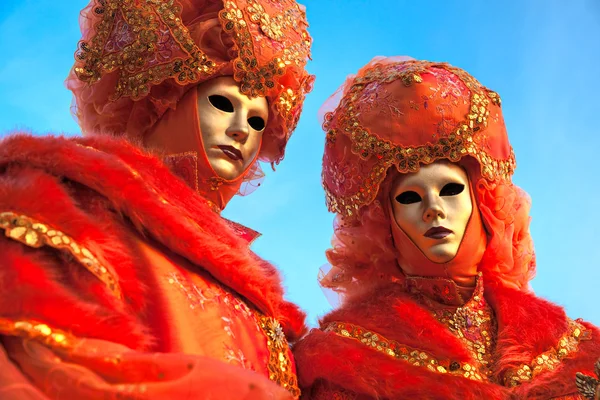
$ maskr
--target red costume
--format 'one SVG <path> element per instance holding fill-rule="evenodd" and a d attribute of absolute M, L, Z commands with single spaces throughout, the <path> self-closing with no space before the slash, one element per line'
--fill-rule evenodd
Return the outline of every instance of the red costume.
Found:
<path fill-rule="evenodd" d="M 4 139 L 0 146 L 0 227 L 6 236 L 0 238 L 0 336 L 0 399 L 126 398 L 145 399 L 180 398 L 234 399 L 298 397 L 299 392 L 288 340 L 295 341 L 304 331 L 304 314 L 295 306 L 285 301 L 276 269 L 248 249 L 256 233 L 220 217 L 219 212 L 245 181 L 250 182 L 260 172 L 257 161 L 239 179 L 227 181 L 214 174 L 204 153 L 168 154 L 146 150 L 139 143 L 148 135 L 172 135 L 186 130 L 199 136 L 195 86 L 217 76 L 233 75 L 245 95 L 267 97 L 271 111 L 257 159 L 279 163 L 312 79 L 304 69 L 310 46 L 303 9 L 296 2 L 189 1 L 178 3 L 170 1 L 128 2 L 94 1 L 82 14 L 84 36 L 68 86 L 75 92 L 76 112 L 85 133 L 98 133 L 84 138 L 41 137 L 19 134 Z"/>
<path fill-rule="evenodd" d="M 300 383 L 305 399 L 530 399 L 581 398 L 576 385 L 576 372 L 591 372 L 600 353 L 600 331 L 589 323 L 569 319 L 562 308 L 532 294 L 528 284 L 535 271 L 535 259 L 529 229 L 529 198 L 510 181 L 515 165 L 501 112 L 500 97 L 460 69 L 444 64 L 394 59 L 375 59 L 344 84 L 334 110 L 325 114 L 326 143 L 323 170 L 323 181 L 330 210 L 338 213 L 333 247 L 327 254 L 333 268 L 321 280 L 322 285 L 339 293 L 343 305 L 322 319 L 320 329 L 313 330 L 294 348 Z M 460 165 L 470 181 L 473 210 L 457 253 L 450 261 L 435 264 L 427 258 L 394 221 L 390 197 L 391 183 L 402 174 L 419 171 L 420 166 L 444 160 Z M 463 285 L 460 267 L 474 267 L 473 286 Z"/>

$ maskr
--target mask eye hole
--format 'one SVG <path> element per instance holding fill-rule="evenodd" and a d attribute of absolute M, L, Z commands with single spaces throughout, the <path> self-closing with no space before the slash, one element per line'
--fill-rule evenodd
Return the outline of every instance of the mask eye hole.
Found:
<path fill-rule="evenodd" d="M 265 129 L 266 124 L 263 118 L 256 116 L 248 119 L 248 122 L 251 127 L 255 130 L 260 132 L 261 131 Z"/>
<path fill-rule="evenodd" d="M 419 202 L 422 200 L 420 195 L 417 193 L 413 191 L 407 191 L 398 195 L 395 199 L 398 203 L 403 204 L 411 204 Z"/>
<path fill-rule="evenodd" d="M 453 183 L 449 183 L 444 186 L 440 192 L 440 196 L 455 196 L 463 192 L 463 191 L 465 187 L 463 184 Z"/>
<path fill-rule="evenodd" d="M 212 95 L 208 97 L 209 102 L 216 108 L 222 111 L 229 113 L 233 113 L 234 109 L 233 105 L 230 100 L 223 96 L 219 95 Z"/>

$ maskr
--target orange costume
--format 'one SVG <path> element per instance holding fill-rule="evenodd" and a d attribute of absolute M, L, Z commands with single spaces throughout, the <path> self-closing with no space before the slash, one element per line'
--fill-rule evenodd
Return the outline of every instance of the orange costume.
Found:
<path fill-rule="evenodd" d="M 6 234 L 0 237 L 0 398 L 5 399 L 176 399 L 280 399 L 300 396 L 288 341 L 294 341 L 305 331 L 303 312 L 283 299 L 280 277 L 275 268 L 255 255 L 248 247 L 257 234 L 218 215 L 234 194 L 244 192 L 261 176 L 258 160 L 278 164 L 298 120 L 305 94 L 310 91 L 313 78 L 304 70 L 311 44 L 303 8 L 292 0 L 277 1 L 241 0 L 124 1 L 94 0 L 82 13 L 82 38 L 68 85 L 75 95 L 75 112 L 86 138 L 38 137 L 20 133 L 4 139 L 0 146 L 0 229 Z M 214 78 L 231 76 L 247 98 L 265 97 L 270 111 L 259 151 L 239 179 L 224 179 L 215 172 L 202 148 L 197 86 Z M 143 146 L 150 139 L 169 146 Z"/>
<path fill-rule="evenodd" d="M 340 294 L 341 306 L 321 319 L 320 329 L 314 329 L 294 349 L 304 399 L 522 399 L 581 398 L 576 385 L 576 372 L 591 372 L 600 353 L 600 331 L 589 323 L 569 319 L 562 308 L 534 295 L 528 285 L 535 272 L 535 258 L 529 230 L 529 197 L 511 181 L 516 162 L 503 121 L 500 97 L 462 70 L 446 64 L 394 58 L 374 60 L 345 82 L 324 118 L 326 140 L 323 167 L 323 181 L 330 210 L 338 213 L 332 249 L 327 252 L 332 269 L 320 279 L 323 286 Z M 465 174 L 472 205 L 459 247 L 448 260 L 434 261 L 416 244 L 426 235 L 420 234 L 417 241 L 400 226 L 397 211 L 402 203 L 424 204 L 431 193 L 412 185 L 396 197 L 395 186 L 422 172 L 437 168 L 455 168 Z M 449 223 L 449 214 L 436 203 L 417 217 L 426 222 L 433 216 Z M 448 235 L 437 225 L 431 231 Z M 417 195 L 423 190 L 423 198 L 399 197 Z"/>

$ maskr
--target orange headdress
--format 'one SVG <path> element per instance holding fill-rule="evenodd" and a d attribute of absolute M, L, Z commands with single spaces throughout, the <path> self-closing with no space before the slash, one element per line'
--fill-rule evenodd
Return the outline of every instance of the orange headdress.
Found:
<path fill-rule="evenodd" d="M 306 72 L 305 66 L 310 54 L 311 39 L 308 33 L 305 13 L 302 7 L 293 0 L 267 1 L 263 0 L 93 0 L 81 13 L 82 37 L 76 56 L 76 62 L 66 83 L 75 96 L 74 112 L 84 132 L 97 132 L 141 137 L 150 130 L 168 109 L 173 109 L 189 87 L 218 76 L 231 75 L 240 85 L 240 90 L 249 97 L 265 96 L 270 103 L 271 113 L 258 159 L 262 161 L 277 163 L 283 158 L 286 144 L 298 121 L 305 95 L 311 88 L 313 77 Z"/>
<path fill-rule="evenodd" d="M 389 182 L 385 180 L 392 167 L 401 173 L 416 172 L 421 165 L 444 159 L 460 163 L 468 172 L 488 238 L 488 244 L 480 268 L 484 273 L 490 272 L 507 284 L 525 289 L 534 272 L 535 264 L 531 239 L 528 230 L 529 199 L 525 193 L 511 183 L 511 178 L 515 168 L 515 158 L 506 133 L 499 95 L 483 86 L 467 72 L 447 64 L 395 58 L 377 58 L 347 80 L 338 93 L 341 98 L 324 116 L 324 129 L 327 133 L 323 164 L 323 181 L 329 209 L 339 214 L 334 248 L 327 253 L 334 269 L 322 283 L 337 290 L 347 290 L 355 283 L 399 274 L 389 226 L 389 216 L 383 204 L 389 193 Z"/>

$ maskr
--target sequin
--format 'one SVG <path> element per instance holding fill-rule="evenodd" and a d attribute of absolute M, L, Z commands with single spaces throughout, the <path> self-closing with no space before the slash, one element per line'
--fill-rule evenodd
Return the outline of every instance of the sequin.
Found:
<path fill-rule="evenodd" d="M 91 84 L 99 80 L 102 75 L 117 70 L 121 71 L 113 98 L 115 100 L 124 95 L 138 100 L 148 94 L 151 87 L 169 78 L 174 78 L 182 84 L 197 82 L 201 78 L 213 74 L 218 66 L 210 59 L 194 43 L 180 18 L 174 16 L 180 14 L 180 6 L 173 0 L 147 0 L 136 5 L 136 12 L 127 12 L 132 7 L 131 0 L 124 1 L 99 3 L 95 11 L 97 15 L 102 15 L 102 20 L 95 26 L 96 34 L 89 42 L 81 41 L 76 57 L 75 73 L 80 80 Z M 161 57 L 147 57 L 148 48 L 157 52 L 180 53 L 188 58 L 174 58 L 170 62 L 162 63 Z M 141 33 L 132 40 L 125 33 L 119 37 L 118 29 L 122 25 L 132 31 Z"/>
<path fill-rule="evenodd" d="M 25 215 L 19 215 L 13 212 L 2 212 L 0 215 L 0 228 L 4 229 L 7 237 L 20 242 L 30 247 L 37 248 L 47 246 L 70 253 L 82 265 L 95 276 L 102 281 L 113 295 L 122 300 L 122 294 L 116 278 L 88 249 L 64 233 Z"/>
<path fill-rule="evenodd" d="M 445 308 L 440 309 L 432 307 L 434 317 L 449 328 L 450 331 L 462 342 L 479 364 L 477 372 L 466 370 L 470 373 L 481 373 L 489 378 L 492 374 L 492 369 L 493 353 L 495 350 L 495 340 L 497 329 L 497 323 L 493 311 L 486 301 L 483 295 L 483 282 L 480 272 L 477 282 L 475 290 L 471 299 L 462 306 L 453 310 Z"/>
<path fill-rule="evenodd" d="M 414 366 L 424 368 L 437 373 L 448 374 L 460 376 L 473 380 L 483 380 L 482 376 L 476 367 L 468 363 L 463 363 L 451 360 L 439 360 L 426 352 L 404 345 L 392 340 L 388 340 L 379 334 L 365 329 L 359 326 L 353 324 L 340 322 L 331 322 L 324 327 L 323 331 L 328 332 L 332 332 L 341 336 L 355 340 L 372 349 L 378 351 L 396 359 L 406 362 Z"/>
<path fill-rule="evenodd" d="M 264 316 L 257 313 L 259 325 L 267 338 L 267 345 L 270 353 L 268 365 L 269 373 L 269 378 L 289 391 L 293 396 L 297 397 L 301 396 L 296 375 L 294 371 L 290 355 L 291 352 L 281 326 L 278 321 L 271 317 Z"/>
<path fill-rule="evenodd" d="M 240 54 L 234 63 L 234 78 L 241 83 L 241 91 L 252 97 L 267 95 L 275 86 L 275 76 L 284 76 L 286 65 L 293 64 L 299 66 L 304 66 L 310 52 L 311 40 L 306 30 L 305 22 L 305 14 L 295 2 L 282 1 L 279 8 L 283 13 L 271 16 L 267 14 L 262 6 L 255 1 L 249 1 L 247 9 L 250 16 L 250 21 L 257 25 L 264 34 L 271 39 L 284 43 L 282 52 L 265 65 L 259 67 L 256 56 L 254 42 L 251 28 L 244 17 L 244 13 L 234 1 L 225 1 L 224 8 L 219 15 L 223 23 L 224 30 L 233 36 Z M 304 39 L 296 42 L 287 40 L 288 36 L 294 36 L 298 34 Z M 284 118 L 288 119 L 285 113 Z"/>
<path fill-rule="evenodd" d="M 333 144 L 336 135 L 344 134 L 351 139 L 351 152 L 365 160 L 377 160 L 368 170 L 356 178 L 361 180 L 349 193 L 332 190 L 323 178 L 326 195 L 326 200 L 329 210 L 347 216 L 355 215 L 357 210 L 362 206 L 370 203 L 375 197 L 388 169 L 393 165 L 402 173 L 416 172 L 422 164 L 428 164 L 444 158 L 456 162 L 468 154 L 478 160 L 483 177 L 489 180 L 509 181 L 517 164 L 512 149 L 507 160 L 493 158 L 480 142 L 485 135 L 485 128 L 490 117 L 489 103 L 500 105 L 500 98 L 497 93 L 490 91 L 465 72 L 445 64 L 417 61 L 410 61 L 399 64 L 376 64 L 362 76 L 355 79 L 343 97 L 335 113 L 326 115 L 323 127 L 326 132 L 335 130 L 335 135 L 327 134 L 327 144 Z M 406 86 L 420 84 L 424 81 L 421 75 L 432 67 L 446 70 L 454 74 L 471 91 L 469 112 L 461 122 L 454 126 L 450 132 L 446 132 L 449 128 L 443 123 L 438 127 L 445 135 L 433 135 L 437 139 L 424 145 L 402 147 L 380 138 L 360 123 L 361 107 L 373 106 L 370 100 L 372 85 L 379 85 L 399 80 Z M 413 101 L 412 108 L 418 109 L 422 106 Z M 324 161 L 324 174 L 327 174 L 328 163 Z M 423 107 L 427 108 L 427 99 L 423 100 Z"/>
<path fill-rule="evenodd" d="M 38 341 L 51 347 L 67 348 L 75 344 L 76 338 L 67 332 L 53 328 L 41 322 L 29 320 L 12 320 L 4 318 L 0 318 L 0 334 L 8 336 L 16 336 Z"/>
<path fill-rule="evenodd" d="M 565 357 L 578 351 L 579 341 L 591 339 L 591 331 L 587 329 L 578 321 L 569 320 L 569 325 L 568 332 L 559 339 L 557 346 L 537 356 L 528 364 L 524 364 L 509 370 L 504 376 L 504 382 L 505 386 L 514 387 L 524 382 L 530 381 L 540 374 L 546 371 L 551 371 L 557 368 Z"/>

